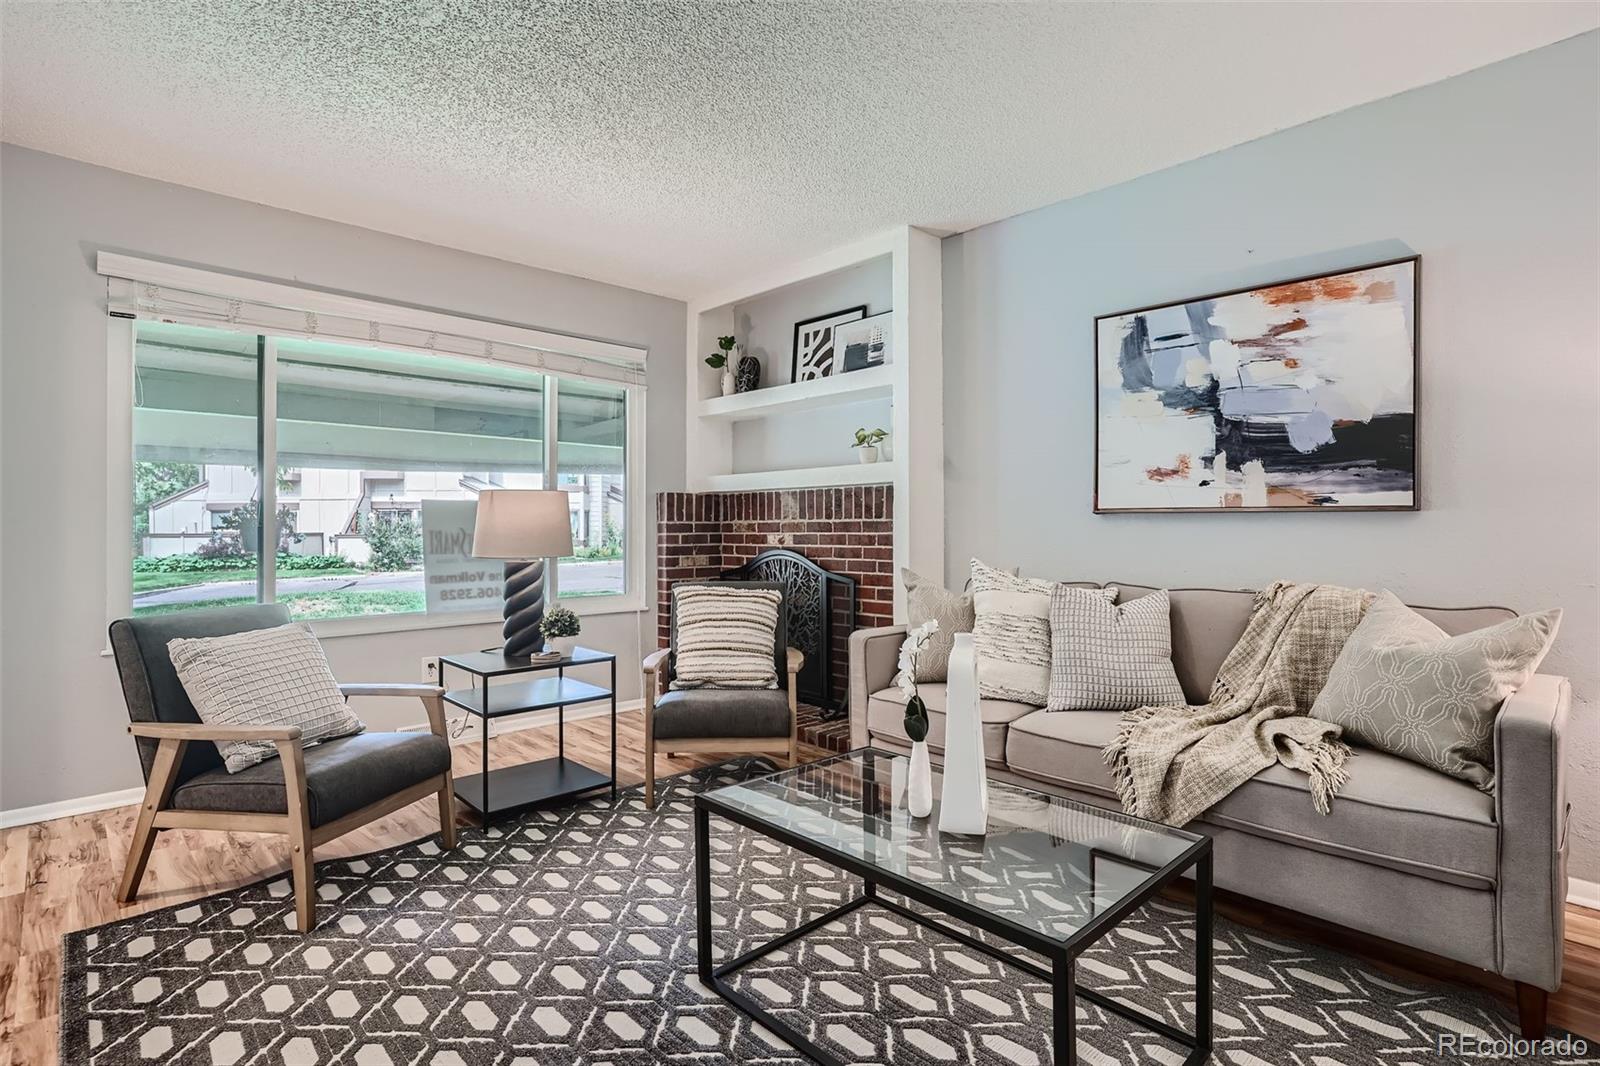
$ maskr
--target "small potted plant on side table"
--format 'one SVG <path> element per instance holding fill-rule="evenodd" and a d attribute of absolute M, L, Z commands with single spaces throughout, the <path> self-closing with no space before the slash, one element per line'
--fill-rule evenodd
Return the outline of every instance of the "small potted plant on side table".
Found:
<path fill-rule="evenodd" d="M 938 628 L 938 621 L 931 620 L 910 631 L 900 650 L 898 684 L 906 700 L 904 729 L 912 744 L 907 792 L 907 811 L 914 817 L 928 817 L 932 807 L 931 770 L 926 742 L 929 726 L 929 720 L 925 703 L 917 692 L 916 673 L 921 654 L 931 636 Z"/>
<path fill-rule="evenodd" d="M 880 452 L 879 446 L 888 435 L 886 430 L 879 428 L 869 430 L 863 427 L 856 430 L 853 446 L 857 451 L 860 463 L 874 463 L 879 460 Z"/>
<path fill-rule="evenodd" d="M 548 649 L 558 653 L 564 658 L 570 657 L 575 648 L 581 626 L 579 618 L 571 609 L 559 606 L 555 606 L 545 613 L 540 623 L 540 633 L 545 638 Z"/>

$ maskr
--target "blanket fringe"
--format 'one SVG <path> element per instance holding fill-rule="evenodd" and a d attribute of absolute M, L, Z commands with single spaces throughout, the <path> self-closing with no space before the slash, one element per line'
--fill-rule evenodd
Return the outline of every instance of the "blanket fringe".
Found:
<path fill-rule="evenodd" d="M 1128 757 L 1128 748 L 1134 728 L 1159 711 L 1157 707 L 1147 706 L 1123 711 L 1119 722 L 1116 739 L 1101 750 L 1102 761 L 1109 769 L 1122 807 L 1125 812 L 1137 815 L 1140 810 L 1137 791 Z"/>
<path fill-rule="evenodd" d="M 1349 774 L 1345 767 L 1353 752 L 1349 745 L 1341 740 L 1331 738 L 1310 748 L 1311 765 L 1308 769 L 1313 803 L 1318 813 L 1325 816 L 1330 813 L 1332 799 L 1348 780 Z"/>

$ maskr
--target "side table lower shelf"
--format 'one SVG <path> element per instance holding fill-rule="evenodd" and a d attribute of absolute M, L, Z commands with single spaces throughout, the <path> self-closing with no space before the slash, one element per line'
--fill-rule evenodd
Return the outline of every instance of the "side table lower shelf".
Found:
<path fill-rule="evenodd" d="M 454 790 L 456 797 L 472 809 L 490 817 L 515 809 L 568 798 L 600 788 L 614 786 L 612 778 L 572 759 L 556 757 L 514 765 L 455 779 Z M 488 786 L 486 811 L 484 787 L 486 777 Z"/>

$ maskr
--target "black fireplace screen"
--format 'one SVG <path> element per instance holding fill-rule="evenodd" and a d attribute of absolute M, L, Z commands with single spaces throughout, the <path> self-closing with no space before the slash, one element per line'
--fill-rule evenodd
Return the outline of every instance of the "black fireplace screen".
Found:
<path fill-rule="evenodd" d="M 826 718 L 845 712 L 848 690 L 843 675 L 847 665 L 847 640 L 855 625 L 855 603 L 856 583 L 853 578 L 827 571 L 797 552 L 786 549 L 774 549 L 762 552 L 743 566 L 722 572 L 722 579 L 768 581 L 783 584 L 788 643 L 805 654 L 805 662 L 797 678 L 798 699 L 824 709 Z"/>

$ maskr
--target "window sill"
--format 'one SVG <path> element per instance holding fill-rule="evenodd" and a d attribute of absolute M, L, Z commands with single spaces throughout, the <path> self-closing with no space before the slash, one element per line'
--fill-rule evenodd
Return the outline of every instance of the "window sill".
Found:
<path fill-rule="evenodd" d="M 499 611 L 441 615 L 411 613 L 311 620 L 310 624 L 315 635 L 322 639 L 350 636 L 488 625 L 500 626 L 504 618 Z M 647 608 L 640 597 L 623 595 L 591 598 L 581 597 L 558 601 L 582 617 L 639 613 Z"/>

